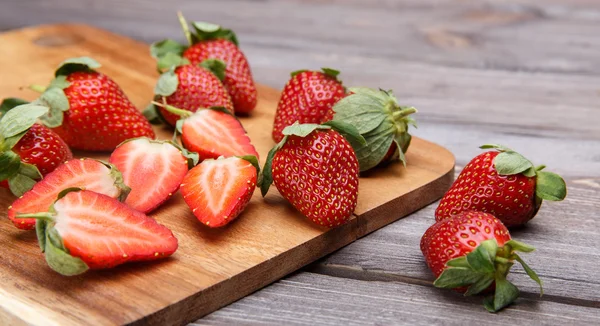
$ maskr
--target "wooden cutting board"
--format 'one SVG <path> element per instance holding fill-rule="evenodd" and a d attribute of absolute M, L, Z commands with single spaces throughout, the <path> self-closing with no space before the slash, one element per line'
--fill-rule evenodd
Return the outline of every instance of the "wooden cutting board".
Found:
<path fill-rule="evenodd" d="M 180 249 L 170 258 L 160 262 L 128 264 L 111 270 L 96 271 L 68 279 L 48 269 L 36 241 L 35 233 L 19 231 L 6 219 L 6 209 L 15 198 L 6 190 L 0 190 L 0 324 L 70 325 L 75 324 L 180 324 L 192 321 L 257 290 L 385 225 L 416 211 L 441 197 L 453 181 L 454 157 L 447 149 L 415 137 L 407 155 L 408 167 L 396 163 L 362 177 L 359 186 L 359 199 L 354 218 L 344 226 L 330 230 L 315 226 L 296 211 L 272 188 L 264 200 L 257 189 L 246 211 L 229 226 L 216 230 L 200 225 L 178 194 L 150 216 L 172 229 L 180 243 Z M 84 25 L 51 25 L 24 29 L 0 34 L 0 97 L 16 96 L 31 100 L 37 96 L 23 87 L 33 83 L 46 84 L 52 77 L 55 67 L 65 58 L 84 55 L 93 57 L 104 65 L 100 70 L 115 79 L 139 108 L 145 107 L 151 97 L 157 74 L 146 44 Z M 262 159 L 273 145 L 270 133 L 279 92 L 266 86 L 260 86 L 258 107 L 251 117 L 241 119 Z M 171 129 L 157 128 L 157 135 L 164 140 L 170 138 Z M 106 159 L 108 154 L 74 153 L 78 156 L 88 156 Z"/>

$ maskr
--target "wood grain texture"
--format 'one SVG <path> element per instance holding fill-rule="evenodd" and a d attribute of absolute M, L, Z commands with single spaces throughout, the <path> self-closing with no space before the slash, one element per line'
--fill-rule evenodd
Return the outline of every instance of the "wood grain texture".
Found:
<path fill-rule="evenodd" d="M 273 188 L 264 200 L 257 191 L 242 216 L 226 228 L 216 230 L 200 225 L 180 196 L 176 195 L 151 216 L 172 229 L 180 241 L 180 247 L 174 256 L 161 262 L 129 265 L 110 270 L 90 272 L 73 278 L 61 277 L 47 267 L 36 243 L 34 233 L 17 230 L 7 219 L 0 226 L 0 243 L 3 249 L 0 254 L 0 312 L 9 323 L 16 317 L 29 324 L 44 324 L 46 319 L 61 325 L 89 323 L 100 324 L 152 323 L 157 324 L 179 324 L 191 321 L 242 297 L 363 236 L 438 199 L 449 186 L 453 178 L 454 158 L 450 152 L 430 142 L 415 137 L 407 156 L 408 164 L 406 170 L 399 164 L 392 164 L 361 179 L 359 186 L 359 203 L 353 219 L 344 226 L 331 230 L 316 227 L 297 212 Z M 50 25 L 16 31 L 0 35 L 0 43 L 7 45 L 0 50 L 0 66 L 4 72 L 21 78 L 3 79 L 0 83 L 0 97 L 17 96 L 32 99 L 36 94 L 19 87 L 33 83 L 43 83 L 53 76 L 54 68 L 65 58 L 84 55 L 92 56 L 105 65 L 101 71 L 114 78 L 137 106 L 142 108 L 152 97 L 152 91 L 157 77 L 154 60 L 149 56 L 147 45 L 83 25 Z M 250 116 L 241 120 L 263 159 L 273 144 L 270 131 L 279 94 L 274 89 L 260 86 L 258 108 Z M 2 190 L 0 200 L 3 215 L 13 198 L 7 190 Z M 156 130 L 159 138 L 170 139 L 173 131 L 164 128 Z M 82 156 L 106 159 L 106 154 L 77 153 Z"/>

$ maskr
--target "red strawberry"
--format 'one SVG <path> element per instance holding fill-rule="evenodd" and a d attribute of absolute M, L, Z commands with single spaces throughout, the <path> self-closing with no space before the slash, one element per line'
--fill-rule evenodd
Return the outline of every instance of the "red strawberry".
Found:
<path fill-rule="evenodd" d="M 28 230 L 34 229 L 35 223 L 35 219 L 16 219 L 16 214 L 37 213 L 35 212 L 47 211 L 49 206 L 55 201 L 59 193 L 65 189 L 72 188 L 82 188 L 104 194 L 114 198 L 124 200 L 129 192 L 129 188 L 124 184 L 120 172 L 110 165 L 102 163 L 93 159 L 73 159 L 61 165 L 52 172 L 47 175 L 43 180 L 35 184 L 31 190 L 27 192 L 13 203 L 8 209 L 8 216 L 15 226 L 21 229 Z"/>
<path fill-rule="evenodd" d="M 302 70 L 293 72 L 290 79 L 285 86 L 278 104 L 275 116 L 272 136 L 275 142 L 280 142 L 284 136 L 282 132 L 284 128 L 296 122 L 301 124 L 312 123 L 319 124 L 333 119 L 334 113 L 332 107 L 341 99 L 345 96 L 345 89 L 342 84 L 337 78 L 339 71 L 328 68 L 322 68 L 323 72 Z"/>
<path fill-rule="evenodd" d="M 247 156 L 243 157 L 234 157 L 205 160 L 197 166 L 190 170 L 181 184 L 181 192 L 185 201 L 199 221 L 208 226 L 214 228 L 223 226 L 231 222 L 244 210 L 251 198 L 257 182 L 258 162 L 255 156 Z"/>
<path fill-rule="evenodd" d="M 542 170 L 544 166 L 534 167 L 532 163 L 521 155 L 507 148 L 497 145 L 485 145 L 480 148 L 492 148 L 496 150 L 481 153 L 468 163 L 441 201 L 435 213 L 437 221 L 447 218 L 466 210 L 476 210 L 493 214 L 504 223 L 507 227 L 511 227 L 524 224 L 533 218 L 539 209 L 543 199 L 555 201 L 560 201 L 566 197 L 566 185 L 563 179 L 556 174 Z"/>
<path fill-rule="evenodd" d="M 72 153 L 63 140 L 55 133 L 46 127 L 35 123 L 37 118 L 49 111 L 42 107 L 33 107 L 27 106 L 25 101 L 17 99 L 7 99 L 0 104 L 0 109 L 3 114 L 0 123 L 0 170 L 0 186 L 10 188 L 15 196 L 20 196 L 31 188 L 42 176 L 51 172 L 62 163 L 72 158 Z"/>
<path fill-rule="evenodd" d="M 51 268 L 62 275 L 69 276 L 81 274 L 89 269 L 98 269 L 111 268 L 127 262 L 155 260 L 164 258 L 174 253 L 178 246 L 178 242 L 171 231 L 154 220 L 111 197 L 91 191 L 73 189 L 64 194 L 44 213 L 26 214 L 25 217 L 34 217 L 38 219 L 36 229 L 40 246 L 45 254 L 46 260 Z"/>
<path fill-rule="evenodd" d="M 224 85 L 232 99 L 236 113 L 248 114 L 255 108 L 257 101 L 257 91 L 247 59 L 239 48 L 237 38 L 233 31 L 214 24 L 203 22 L 193 22 L 194 33 L 190 33 L 188 24 L 183 16 L 179 13 L 179 19 L 187 39 L 189 46 L 184 46 L 172 40 L 165 40 L 152 44 L 151 53 L 158 58 L 168 53 L 175 53 L 186 58 L 194 65 L 201 64 L 211 60 L 217 60 L 223 63 L 226 68 L 222 80 Z"/>
<path fill-rule="evenodd" d="M 334 120 L 351 124 L 357 128 L 366 141 L 366 147 L 360 144 L 352 143 L 359 161 L 361 172 L 369 170 L 379 165 L 383 165 L 392 160 L 399 160 L 406 166 L 405 154 L 408 149 L 412 138 L 408 131 L 409 125 L 416 126 L 416 122 L 410 115 L 417 112 L 416 108 L 400 106 L 392 91 L 378 90 L 367 88 L 350 88 L 350 94 L 335 104 L 333 108 L 335 112 Z"/>
<path fill-rule="evenodd" d="M 272 181 L 283 197 L 287 199 L 294 207 L 316 224 L 331 227 L 339 226 L 349 220 L 357 204 L 359 170 L 356 156 L 349 142 L 338 131 L 331 129 L 333 127 L 346 135 L 361 138 L 357 130 L 349 125 L 329 122 L 332 124 L 317 125 L 313 124 L 296 124 L 283 129 L 284 139 L 271 150 L 264 168 L 260 187 L 264 197 Z"/>
<path fill-rule="evenodd" d="M 141 212 L 147 213 L 158 207 L 174 194 L 178 190 L 181 183 L 188 170 L 188 165 L 195 165 L 198 159 L 197 154 L 190 154 L 175 144 L 169 141 L 158 141 L 145 138 L 137 138 L 125 142 L 117 147 L 110 157 L 109 162 L 122 172 L 124 182 L 132 189 L 124 203 Z"/>
<path fill-rule="evenodd" d="M 43 91 L 42 96 L 31 104 L 49 107 L 49 113 L 41 118 L 43 123 L 54 130 L 69 146 L 76 149 L 94 151 L 111 151 L 119 144 L 125 140 L 132 138 L 145 136 L 151 138 L 155 137 L 152 127 L 140 112 L 134 106 L 116 83 L 105 75 L 92 70 L 101 66 L 92 59 L 85 57 L 80 58 L 68 59 L 61 64 L 56 72 L 56 77 L 46 89 L 32 85 L 32 89 Z"/>
<path fill-rule="evenodd" d="M 250 155 L 258 157 L 256 150 L 252 144 L 242 125 L 236 117 L 223 108 L 215 107 L 207 109 L 201 109 L 192 114 L 187 111 L 179 109 L 169 105 L 165 106 L 168 111 L 179 115 L 183 117 L 180 124 L 178 121 L 177 130 L 181 135 L 183 146 L 190 151 L 198 153 L 201 160 L 210 158 L 215 159 L 221 156 L 241 156 Z M 162 106 L 161 104 L 154 102 L 155 105 Z"/>
<path fill-rule="evenodd" d="M 428 265 L 437 279 L 433 284 L 437 287 L 455 289 L 467 295 L 471 295 L 495 289 L 495 295 L 486 299 L 483 304 L 491 312 L 496 312 L 514 301 L 519 296 L 519 290 L 505 278 L 515 261 L 519 262 L 530 277 L 540 285 L 540 291 L 542 285 L 538 276 L 515 252 L 532 252 L 534 248 L 511 239 L 509 232 L 502 222 L 490 214 L 481 212 L 465 211 L 451 218 L 437 222 L 426 231 L 421 240 L 420 247 Z"/>

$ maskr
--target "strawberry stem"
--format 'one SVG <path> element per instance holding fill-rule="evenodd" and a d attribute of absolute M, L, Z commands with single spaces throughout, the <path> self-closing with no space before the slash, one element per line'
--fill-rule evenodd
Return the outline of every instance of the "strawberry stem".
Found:
<path fill-rule="evenodd" d="M 417 109 L 413 107 L 410 107 L 406 108 L 402 108 L 399 110 L 392 113 L 394 120 L 398 120 L 417 112 Z"/>
<path fill-rule="evenodd" d="M 546 166 L 544 165 L 540 165 L 536 167 L 535 168 L 536 171 L 540 171 L 544 169 Z"/>
<path fill-rule="evenodd" d="M 32 218 L 40 220 L 49 221 L 53 221 L 55 214 L 50 212 L 41 212 L 39 213 L 21 214 L 17 214 L 16 217 L 18 219 Z"/>
<path fill-rule="evenodd" d="M 177 14 L 179 21 L 187 41 L 190 46 L 193 45 L 193 42 L 191 33 L 189 29 L 189 26 L 186 20 L 181 11 L 178 11 Z"/>
<path fill-rule="evenodd" d="M 28 87 L 28 88 L 33 91 L 40 93 L 44 93 L 46 91 L 46 87 L 39 85 L 33 84 Z"/>
<path fill-rule="evenodd" d="M 155 101 L 150 102 L 159 107 L 161 107 L 165 109 L 169 112 L 177 115 L 181 117 L 186 118 L 192 115 L 194 113 L 189 111 L 181 109 L 178 108 L 165 103 L 166 104 L 159 103 Z"/>

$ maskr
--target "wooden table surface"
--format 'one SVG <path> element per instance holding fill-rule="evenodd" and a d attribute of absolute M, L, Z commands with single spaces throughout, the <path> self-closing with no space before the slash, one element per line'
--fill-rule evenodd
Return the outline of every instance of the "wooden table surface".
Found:
<path fill-rule="evenodd" d="M 536 285 L 516 265 L 511 278 L 523 292 L 516 304 L 495 315 L 486 312 L 480 304 L 481 297 L 465 298 L 454 292 L 432 288 L 432 277 L 419 251 L 419 238 L 433 220 L 435 204 L 386 227 L 285 278 L 196 322 L 196 324 L 423 324 L 600 324 L 600 159 L 600 1 L 590 0 L 403 0 L 225 0 L 219 1 L 81 0 L 2 0 L 0 7 L 0 31 L 36 24 L 70 21 L 87 23 L 148 42 L 167 37 L 182 39 L 174 12 L 180 8 L 191 19 L 216 22 L 235 29 L 250 61 L 256 81 L 281 89 L 294 69 L 332 67 L 340 69 L 345 85 L 391 88 L 403 104 L 419 107 L 419 129 L 413 133 L 449 148 L 457 157 L 457 172 L 478 152 L 480 143 L 502 143 L 528 156 L 532 161 L 564 176 L 568 185 L 568 199 L 559 203 L 544 203 L 537 217 L 525 227 L 512 232 L 512 236 L 539 249 L 525 258 L 545 282 L 545 295 L 539 299 Z"/>

